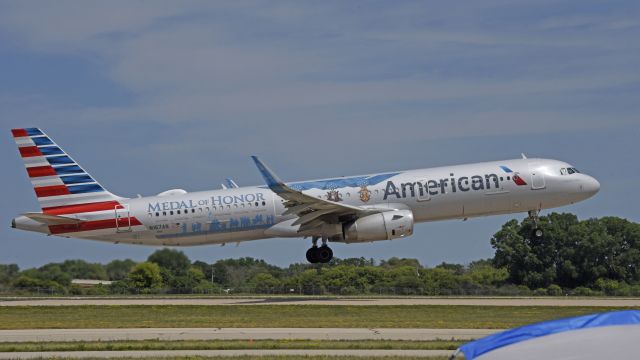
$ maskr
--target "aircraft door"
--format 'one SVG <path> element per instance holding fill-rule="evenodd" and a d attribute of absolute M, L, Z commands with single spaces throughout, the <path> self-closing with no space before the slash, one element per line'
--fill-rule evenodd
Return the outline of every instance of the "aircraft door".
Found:
<path fill-rule="evenodd" d="M 123 205 L 115 205 L 115 212 L 116 232 L 120 233 L 123 232 L 128 232 L 132 231 L 131 224 L 130 209 L 128 204 Z"/>
<path fill-rule="evenodd" d="M 547 186 L 546 185 L 544 174 L 539 168 L 540 164 L 536 163 L 530 163 L 529 168 L 531 176 L 531 188 L 535 190 L 538 189 L 543 189 Z"/>
<path fill-rule="evenodd" d="M 419 180 L 418 185 L 416 191 L 416 197 L 418 202 L 422 202 L 431 200 L 431 198 L 429 192 L 427 179 L 423 179 Z"/>

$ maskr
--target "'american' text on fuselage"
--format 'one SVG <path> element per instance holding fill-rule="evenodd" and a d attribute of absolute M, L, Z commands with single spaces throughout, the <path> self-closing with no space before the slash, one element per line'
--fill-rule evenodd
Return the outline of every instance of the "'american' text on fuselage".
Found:
<path fill-rule="evenodd" d="M 415 182 L 403 183 L 398 187 L 393 181 L 387 181 L 383 200 L 387 200 L 388 196 L 394 196 L 397 198 L 416 197 L 416 188 L 419 197 L 426 196 L 426 193 L 431 196 L 447 193 L 447 188 L 451 189 L 450 191 L 454 193 L 458 191 L 466 192 L 471 190 L 475 191 L 482 190 L 487 190 L 493 188 L 500 189 L 500 177 L 495 174 L 487 174 L 483 176 L 475 175 L 470 177 L 464 176 L 456 179 L 452 172 L 449 178 L 445 178 L 437 180 L 428 180 L 423 183 L 419 181 Z"/>

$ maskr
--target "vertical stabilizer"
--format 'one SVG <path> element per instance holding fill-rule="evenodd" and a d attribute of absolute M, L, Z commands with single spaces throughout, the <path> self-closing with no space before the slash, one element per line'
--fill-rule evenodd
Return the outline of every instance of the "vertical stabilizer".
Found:
<path fill-rule="evenodd" d="M 31 181 L 38 200 L 44 213 L 57 214 L 112 210 L 119 204 L 117 200 L 122 199 L 109 192 L 101 185 L 42 131 L 37 128 L 11 129 L 20 154 L 25 164 L 28 175 Z"/>

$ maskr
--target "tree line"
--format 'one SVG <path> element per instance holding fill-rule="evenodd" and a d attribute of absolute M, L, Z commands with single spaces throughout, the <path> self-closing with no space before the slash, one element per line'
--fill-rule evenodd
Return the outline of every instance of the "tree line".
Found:
<path fill-rule="evenodd" d="M 392 258 L 378 262 L 363 258 L 334 259 L 328 264 L 293 263 L 287 267 L 278 267 L 250 257 L 220 260 L 212 263 L 190 260 L 183 252 L 167 248 L 155 251 L 143 262 L 128 260 L 114 260 L 107 264 L 89 263 L 82 260 L 72 260 L 21 270 L 14 264 L 0 266 L 0 290 L 6 293 L 98 294 L 176 293 L 229 294 L 253 293 L 258 294 L 313 294 L 364 295 L 371 294 L 426 295 L 640 295 L 640 224 L 616 217 L 606 217 L 581 221 L 574 215 L 553 213 L 540 218 L 539 226 L 546 232 L 543 240 L 530 236 L 534 225 L 530 220 L 509 220 L 490 240 L 495 252 L 494 258 L 475 261 L 465 265 L 443 263 L 434 267 L 425 267 L 416 259 Z M 72 279 L 110 280 L 111 284 L 85 288 L 72 283 Z"/>

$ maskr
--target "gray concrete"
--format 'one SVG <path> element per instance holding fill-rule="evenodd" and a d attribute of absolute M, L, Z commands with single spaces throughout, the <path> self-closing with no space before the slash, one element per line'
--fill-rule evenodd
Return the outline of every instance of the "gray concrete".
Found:
<path fill-rule="evenodd" d="M 244 356 L 287 355 L 310 356 L 326 355 L 333 356 L 354 356 L 369 357 L 400 356 L 425 357 L 448 356 L 454 351 L 446 350 L 333 350 L 327 349 L 325 350 L 176 350 L 154 351 L 89 351 L 67 352 L 30 352 L 0 353 L 0 359 L 29 359 L 52 358 L 120 358 L 124 357 L 145 358 L 156 358 L 182 356 L 202 356 L 206 357 L 221 356 Z"/>
<path fill-rule="evenodd" d="M 264 298 L 122 298 L 112 299 L 78 298 L 21 299 L 17 298 L 7 298 L 0 300 L 0 306 L 67 306 L 90 305 L 464 305 L 487 306 L 585 306 L 608 307 L 640 307 L 640 298 L 565 298 L 561 297 L 553 298 L 471 298 L 467 297 L 455 298 L 430 298 L 426 297 L 412 298 L 375 298 L 371 299 L 359 298 L 311 297 L 307 298 L 301 297 L 268 297 Z"/>
<path fill-rule="evenodd" d="M 244 340 L 275 339 L 347 340 L 385 339 L 390 340 L 420 340 L 424 341 L 441 339 L 446 340 L 456 339 L 461 340 L 476 339 L 502 330 L 474 329 L 394 329 L 340 328 L 154 328 L 133 328 L 131 329 L 45 329 L 23 330 L 0 330 L 0 342 L 40 342 L 63 341 L 104 341 L 127 340 L 148 340 L 155 339 L 167 341 L 184 340 L 225 340 L 240 339 Z"/>

